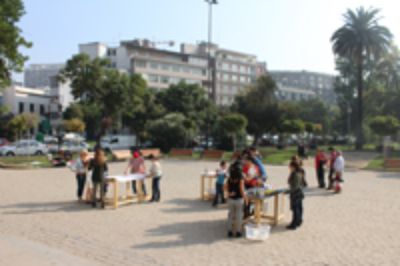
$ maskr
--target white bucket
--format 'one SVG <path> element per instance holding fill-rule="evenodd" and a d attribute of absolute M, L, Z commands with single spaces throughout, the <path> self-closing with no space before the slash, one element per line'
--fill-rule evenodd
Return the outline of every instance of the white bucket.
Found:
<path fill-rule="evenodd" d="M 265 224 L 261 224 L 257 225 L 252 223 L 249 223 L 245 225 L 245 227 L 246 239 L 260 241 L 264 241 L 269 238 L 271 227 L 270 225 Z"/>

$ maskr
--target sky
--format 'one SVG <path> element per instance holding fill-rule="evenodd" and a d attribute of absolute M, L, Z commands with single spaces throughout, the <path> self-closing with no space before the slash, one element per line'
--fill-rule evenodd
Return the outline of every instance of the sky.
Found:
<path fill-rule="evenodd" d="M 30 58 L 25 65 L 41 63 L 57 63 L 64 62 L 78 51 L 78 44 L 97 41 L 115 45 L 121 40 L 130 40 L 136 38 L 147 38 L 153 41 L 164 41 L 173 40 L 177 43 L 194 43 L 207 39 L 208 7 L 204 0 L 24 0 L 26 12 L 19 24 L 24 37 L 33 43 L 33 48 L 20 50 Z M 400 18 L 399 13 L 400 1 L 394 0 L 224 0 L 218 0 L 219 4 L 213 7 L 213 41 L 221 47 L 257 55 L 260 61 L 266 61 L 269 70 L 305 70 L 330 73 L 335 73 L 334 60 L 330 40 L 332 33 L 343 24 L 343 14 L 348 8 L 353 9 L 359 6 L 381 8 L 381 24 L 386 26 L 393 32 L 397 45 L 400 39 Z M 21 81 L 23 75 L 17 74 L 14 79 Z M 178 44 L 172 49 L 179 49 Z"/>

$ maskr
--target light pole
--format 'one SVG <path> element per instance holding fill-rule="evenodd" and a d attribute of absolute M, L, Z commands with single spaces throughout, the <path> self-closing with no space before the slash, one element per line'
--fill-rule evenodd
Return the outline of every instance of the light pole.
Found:
<path fill-rule="evenodd" d="M 212 9 L 213 5 L 217 5 L 218 4 L 217 0 L 205 0 L 205 2 L 209 5 L 208 16 L 208 41 L 207 46 L 208 66 L 208 80 L 209 88 L 208 86 L 209 93 L 208 93 L 212 100 L 214 101 L 215 93 L 214 88 L 213 75 L 214 75 L 213 71 L 213 67 L 211 63 L 211 55 L 212 35 Z"/>
<path fill-rule="evenodd" d="M 213 79 L 214 75 L 213 67 L 211 61 L 211 55 L 212 33 L 212 6 L 218 4 L 217 0 L 205 0 L 205 2 L 209 5 L 208 16 L 208 35 L 207 52 L 208 62 L 207 66 L 208 76 L 208 87 L 207 85 L 209 99 L 210 99 L 215 102 L 215 94 L 214 83 Z M 208 149 L 209 145 L 209 136 L 210 118 L 208 113 L 207 112 L 206 133 L 206 149 Z"/>

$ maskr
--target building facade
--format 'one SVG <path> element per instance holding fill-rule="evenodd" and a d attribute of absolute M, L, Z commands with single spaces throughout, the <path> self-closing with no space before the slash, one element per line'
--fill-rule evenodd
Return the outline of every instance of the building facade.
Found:
<path fill-rule="evenodd" d="M 292 98 L 298 99 L 311 97 L 311 96 L 319 98 L 325 102 L 331 104 L 335 102 L 334 82 L 336 78 L 332 75 L 322 73 L 303 71 L 269 71 L 270 75 L 271 75 L 278 85 L 280 95 L 286 100 L 292 100 Z M 289 92 L 291 89 L 292 93 Z"/>
<path fill-rule="evenodd" d="M 24 86 L 31 88 L 49 88 L 51 85 L 51 78 L 57 75 L 58 75 L 59 71 L 64 67 L 64 64 L 32 64 L 27 67 L 24 71 Z"/>
<path fill-rule="evenodd" d="M 266 72 L 266 64 L 258 62 L 256 56 L 220 48 L 213 43 L 210 47 L 210 53 L 208 53 L 208 44 L 204 42 L 197 44 L 182 44 L 179 52 L 159 49 L 152 43 L 147 40 L 133 40 L 131 41 L 122 41 L 118 47 L 110 47 L 102 43 L 91 43 L 79 45 L 80 53 L 86 53 L 92 58 L 98 57 L 109 59 L 113 68 L 121 69 L 130 73 L 140 74 L 147 82 L 150 88 L 158 90 L 166 89 L 171 85 L 184 81 L 189 84 L 197 84 L 205 89 L 218 105 L 228 105 L 232 103 L 236 94 L 242 91 L 256 80 L 257 76 Z"/>

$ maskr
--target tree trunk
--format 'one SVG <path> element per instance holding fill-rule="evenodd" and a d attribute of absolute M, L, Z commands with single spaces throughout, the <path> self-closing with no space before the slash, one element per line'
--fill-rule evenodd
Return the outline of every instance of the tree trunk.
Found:
<path fill-rule="evenodd" d="M 357 132 L 356 149 L 357 150 L 362 150 L 363 148 L 364 142 L 363 121 L 363 90 L 363 64 L 362 55 L 361 55 L 358 61 L 357 70 L 357 87 L 358 97 L 357 102 L 358 108 L 357 112 L 358 120 L 356 132 Z"/>
<path fill-rule="evenodd" d="M 259 138 L 259 134 L 255 134 L 254 137 L 253 144 L 252 144 L 254 147 L 258 147 Z"/>

